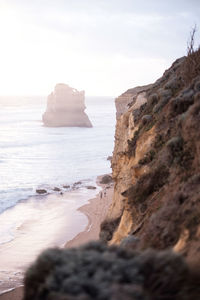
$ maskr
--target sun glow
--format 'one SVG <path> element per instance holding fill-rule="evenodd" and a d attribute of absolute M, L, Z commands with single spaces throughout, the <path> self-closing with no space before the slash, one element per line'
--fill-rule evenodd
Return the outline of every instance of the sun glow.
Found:
<path fill-rule="evenodd" d="M 82 29 L 77 29 L 76 18 L 73 14 L 67 15 L 63 14 L 59 15 L 50 13 L 42 20 L 40 16 L 35 15 L 30 18 L 27 12 L 20 10 L 14 7 L 0 5 L 0 36 L 1 40 L 0 55 L 0 95 L 21 95 L 42 94 L 47 95 L 58 82 L 64 82 L 81 90 L 86 90 L 86 94 L 111 95 L 118 95 L 122 90 L 128 87 L 125 78 L 133 79 L 133 68 L 139 77 L 140 72 L 136 60 L 114 55 L 106 55 L 104 49 L 101 54 L 94 51 L 97 45 L 93 44 L 84 27 L 89 27 L 90 20 L 95 28 L 94 18 L 83 14 L 78 17 L 84 25 Z M 157 63 L 156 67 L 160 73 L 167 63 Z M 64 29 L 58 30 L 54 23 L 62 25 Z M 131 86 L 138 83 L 133 81 L 128 84 Z M 147 83 L 149 78 L 144 78 L 142 82 Z M 125 71 L 126 77 L 123 76 Z"/>
<path fill-rule="evenodd" d="M 178 14 L 169 16 L 159 12 L 147 12 L 143 9 L 138 12 L 132 10 L 124 12 L 120 10 L 107 11 L 108 3 L 102 6 L 96 3 L 94 8 L 85 1 L 77 1 L 76 5 L 70 1 L 50 1 L 0 0 L 0 95 L 47 95 L 54 87 L 56 83 L 63 82 L 80 90 L 85 90 L 87 95 L 98 95 L 117 96 L 129 88 L 150 83 L 160 76 L 176 57 L 184 55 L 184 49 L 187 33 L 182 23 L 189 28 L 190 16 L 183 11 Z M 171 29 L 170 36 L 166 30 L 167 26 L 172 26 L 173 22 L 179 29 L 178 33 L 174 35 Z M 177 38 L 181 36 L 182 40 L 176 42 Z M 121 7 L 125 8 L 124 3 Z"/>

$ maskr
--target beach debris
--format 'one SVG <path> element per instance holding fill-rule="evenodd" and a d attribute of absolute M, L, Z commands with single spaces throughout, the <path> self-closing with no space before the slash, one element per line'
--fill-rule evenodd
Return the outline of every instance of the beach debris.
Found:
<path fill-rule="evenodd" d="M 70 188 L 70 185 L 63 185 L 63 188 L 67 189 Z"/>
<path fill-rule="evenodd" d="M 72 187 L 73 190 L 78 189 L 82 183 L 81 181 L 77 181 L 79 182 L 75 182 Z"/>
<path fill-rule="evenodd" d="M 103 184 L 107 184 L 111 182 L 112 182 L 112 177 L 109 175 L 104 175 L 101 179 L 100 183 Z"/>
<path fill-rule="evenodd" d="M 112 156 L 108 156 L 107 159 L 109 161 L 113 160 L 112 159 Z"/>
<path fill-rule="evenodd" d="M 93 189 L 93 190 L 97 188 L 94 186 L 86 186 L 87 189 Z"/>
<path fill-rule="evenodd" d="M 79 186 L 83 183 L 80 181 L 76 182 L 73 184 L 73 189 L 77 189 L 78 187 Z"/>
<path fill-rule="evenodd" d="M 74 186 L 82 184 L 82 182 L 80 181 L 77 182 L 76 183 L 75 181 Z"/>
<path fill-rule="evenodd" d="M 40 194 L 44 194 L 47 193 L 47 190 L 43 189 L 36 189 L 36 193 Z"/>
<path fill-rule="evenodd" d="M 61 191 L 61 189 L 57 187 L 53 187 L 55 188 L 52 190 L 57 191 Z"/>

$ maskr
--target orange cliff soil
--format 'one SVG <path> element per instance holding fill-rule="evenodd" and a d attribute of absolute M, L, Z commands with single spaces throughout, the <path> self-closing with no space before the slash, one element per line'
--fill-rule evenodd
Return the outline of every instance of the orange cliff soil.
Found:
<path fill-rule="evenodd" d="M 150 86 L 140 87 L 139 91 L 133 89 L 128 91 L 129 105 L 125 99 L 126 93 L 121 96 L 123 105 L 119 105 L 120 97 L 116 99 L 117 117 L 115 140 L 115 145 L 112 162 L 113 178 L 115 182 L 113 200 L 105 220 L 102 224 L 100 236 L 102 240 L 112 244 L 120 244 L 127 236 L 140 249 L 151 247 L 158 249 L 172 248 L 176 251 L 182 253 L 189 259 L 200 260 L 200 129 L 200 73 L 198 69 L 193 73 L 193 77 L 187 80 L 188 58 L 184 57 L 176 61 L 164 74 L 160 79 Z"/>

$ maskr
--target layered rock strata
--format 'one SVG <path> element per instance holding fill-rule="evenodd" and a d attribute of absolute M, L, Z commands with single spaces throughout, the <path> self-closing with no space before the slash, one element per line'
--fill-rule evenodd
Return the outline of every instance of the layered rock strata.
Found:
<path fill-rule="evenodd" d="M 188 257 L 188 259 L 200 259 L 200 135 L 200 75 L 197 71 L 194 76 L 187 85 L 185 79 L 185 70 L 186 58 L 181 58 L 174 63 L 170 69 L 166 71 L 162 77 L 144 91 L 139 91 L 127 109 L 120 108 L 117 120 L 115 138 L 115 146 L 112 161 L 113 178 L 115 182 L 114 194 L 112 204 L 106 219 L 102 224 L 100 236 L 102 240 L 112 244 L 120 244 L 124 238 L 130 237 L 134 238 L 133 244 L 140 248 L 152 247 L 158 249 L 172 248 Z"/>
<path fill-rule="evenodd" d="M 85 111 L 85 92 L 80 90 L 80 92 L 73 88 L 72 88 L 65 84 L 57 84 L 53 92 L 48 96 L 47 103 L 47 107 L 46 111 L 43 115 L 43 122 L 45 126 L 54 127 L 93 127 L 87 115 L 84 111 Z"/>

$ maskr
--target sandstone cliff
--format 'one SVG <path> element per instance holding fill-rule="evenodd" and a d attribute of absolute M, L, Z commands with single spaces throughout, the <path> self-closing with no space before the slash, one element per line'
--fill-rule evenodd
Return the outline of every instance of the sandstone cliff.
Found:
<path fill-rule="evenodd" d="M 84 111 L 86 107 L 85 106 L 85 95 L 84 90 L 80 92 L 72 88 L 65 84 L 57 84 L 53 92 L 48 96 L 47 103 L 47 107 L 46 111 L 43 115 L 43 122 L 45 126 L 54 127 L 64 126 L 65 127 L 93 127 L 88 117 Z"/>
<path fill-rule="evenodd" d="M 124 94 L 116 100 L 117 118 L 115 140 L 115 145 L 112 162 L 113 178 L 115 182 L 113 201 L 107 216 L 101 227 L 100 238 L 110 244 L 119 244 L 127 237 L 140 249 L 151 247 L 158 249 L 164 249 L 172 247 L 175 251 L 182 253 L 189 259 L 200 259 L 200 129 L 200 71 L 198 66 L 191 79 L 188 76 L 190 67 L 188 59 L 184 57 L 176 61 L 169 70 L 165 71 L 164 75 L 151 86 L 142 88 L 129 98 L 129 109 L 126 101 L 119 106 L 120 99 L 123 100 Z"/>
<path fill-rule="evenodd" d="M 149 87 L 150 89 L 151 85 L 148 85 L 144 86 L 139 86 L 128 90 L 124 93 L 115 99 L 116 113 L 116 119 L 119 119 L 121 115 L 125 113 L 129 108 L 129 106 L 133 104 L 136 100 L 137 94 L 143 92 L 145 92 Z"/>

